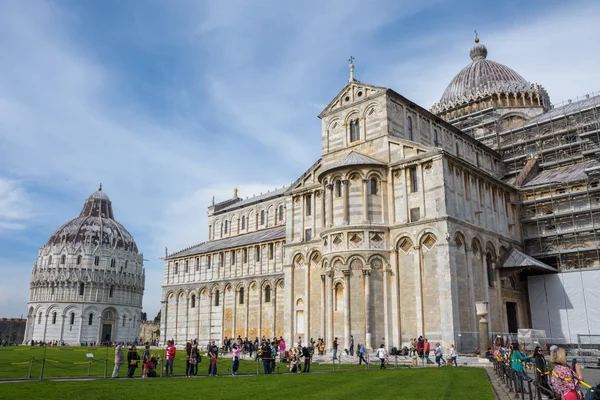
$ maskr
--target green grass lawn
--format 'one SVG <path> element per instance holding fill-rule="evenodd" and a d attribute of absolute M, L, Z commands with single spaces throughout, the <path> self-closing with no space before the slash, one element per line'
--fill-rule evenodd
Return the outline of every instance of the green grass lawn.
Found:
<path fill-rule="evenodd" d="M 365 398 L 382 399 L 458 399 L 471 398 L 479 400 L 494 400 L 495 396 L 485 372 L 482 368 L 459 367 L 455 368 L 390 369 L 381 371 L 377 369 L 326 373 L 233 376 L 201 377 L 188 379 L 182 378 L 127 379 L 101 379 L 90 381 L 35 381 L 12 383 L 0 383 L 0 399 L 44 398 L 46 400 L 59 399 L 92 399 L 175 398 L 244 399 L 361 399 Z"/>
<path fill-rule="evenodd" d="M 21 346 L 0 348 L 0 380 L 20 378 L 27 378 L 29 374 L 31 361 L 34 360 L 31 370 L 31 378 L 39 378 L 41 371 L 41 360 L 45 358 L 45 362 L 43 374 L 43 378 L 66 377 L 87 377 L 89 368 L 90 376 L 103 377 L 106 363 L 107 375 L 111 376 L 114 365 L 114 349 L 105 347 L 30 347 Z M 185 375 L 185 351 L 179 350 L 176 357 L 174 368 L 175 375 Z M 239 373 L 257 373 L 257 363 L 248 358 L 241 360 Z M 219 358 L 218 365 L 218 373 L 223 374 L 230 372 L 231 364 L 231 358 Z M 198 374 L 207 374 L 208 370 L 207 360 L 204 356 L 198 370 Z M 332 370 L 331 363 L 322 365 L 314 364 L 310 367 L 314 370 Z M 364 366 L 359 366 L 355 364 L 341 364 L 343 370 L 364 369 Z M 286 364 L 277 363 L 277 368 L 275 372 L 283 373 L 287 372 Z M 127 365 L 123 364 L 120 371 L 120 376 L 125 376 L 127 372 Z M 94 357 L 90 368 L 86 354 L 92 353 Z M 150 353 L 155 352 L 163 357 L 162 350 L 152 348 Z M 136 370 L 136 376 L 141 375 L 141 367 Z M 262 364 L 258 364 L 258 370 L 262 373 Z M 143 351 L 138 349 L 140 356 Z"/>

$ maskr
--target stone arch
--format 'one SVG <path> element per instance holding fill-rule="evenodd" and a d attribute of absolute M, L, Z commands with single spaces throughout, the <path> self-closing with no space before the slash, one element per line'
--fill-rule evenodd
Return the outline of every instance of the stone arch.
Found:
<path fill-rule="evenodd" d="M 60 311 L 60 306 L 57 304 L 52 304 L 46 308 L 45 315 L 48 316 L 54 311 Z"/>
<path fill-rule="evenodd" d="M 346 179 L 351 180 L 349 181 L 358 180 L 356 179 L 361 180 L 364 178 L 364 174 L 362 170 L 355 168 L 352 169 L 347 171 L 346 171 L 345 175 Z"/>
<path fill-rule="evenodd" d="M 368 258 L 367 263 L 372 269 L 376 270 L 384 268 L 385 264 L 386 264 L 386 260 L 382 255 L 378 254 L 373 254 Z"/>
<path fill-rule="evenodd" d="M 305 262 L 304 256 L 300 251 L 296 251 L 292 257 L 292 265 L 297 268 L 298 267 L 303 267 Z"/>
<path fill-rule="evenodd" d="M 494 262 L 497 256 L 496 250 L 494 244 L 490 241 L 489 240 L 486 244 L 486 248 L 485 249 L 486 253 L 492 253 L 490 254 L 492 255 Z"/>
<path fill-rule="evenodd" d="M 418 232 L 417 237 L 417 241 L 415 242 L 422 244 L 424 239 L 426 235 L 433 235 L 433 236 L 437 242 L 438 236 L 435 230 L 428 227 L 425 227 Z"/>
<path fill-rule="evenodd" d="M 285 279 L 281 278 L 279 279 L 275 282 L 275 286 L 278 288 L 283 289 L 284 287 L 284 280 Z"/>
<path fill-rule="evenodd" d="M 341 256 L 336 256 L 334 257 L 333 257 L 330 263 L 332 269 L 341 269 L 345 263 L 346 263 L 344 258 Z"/>
<path fill-rule="evenodd" d="M 226 292 L 230 292 L 232 290 L 233 286 L 230 282 L 226 282 L 228 283 L 225 283 L 224 290 Z"/>
<path fill-rule="evenodd" d="M 351 120 L 360 118 L 361 117 L 360 112 L 356 109 L 351 109 L 353 110 L 349 110 L 344 118 L 344 123 L 345 125 L 349 124 Z"/>
<path fill-rule="evenodd" d="M 466 252 L 467 248 L 467 241 L 465 235 L 460 231 L 456 231 L 455 235 L 454 236 L 454 244 L 456 248 L 460 250 L 461 249 Z"/>
<path fill-rule="evenodd" d="M 378 170 L 369 169 L 364 175 L 364 178 L 367 179 L 375 178 L 380 181 L 386 180 L 385 179 L 382 173 Z"/>
<path fill-rule="evenodd" d="M 341 119 L 338 117 L 334 117 L 328 124 L 326 129 L 329 133 L 333 128 L 334 124 L 338 124 L 339 126 L 341 123 Z M 336 127 L 337 129 L 337 126 Z"/>
<path fill-rule="evenodd" d="M 365 107 L 363 112 L 362 115 L 363 118 L 366 118 L 371 115 L 370 114 L 371 110 L 373 110 L 376 112 L 378 112 L 379 106 L 376 102 L 371 102 Z"/>
<path fill-rule="evenodd" d="M 321 253 L 318 249 L 314 249 L 309 252 L 308 261 L 309 259 L 309 263 L 310 267 L 317 266 L 321 263 L 322 257 Z"/>
<path fill-rule="evenodd" d="M 481 243 L 481 240 L 476 236 L 474 236 L 471 242 L 471 250 L 474 256 L 477 256 L 482 257 L 483 251 L 483 247 Z"/>
<path fill-rule="evenodd" d="M 347 265 L 349 269 L 354 270 L 362 270 L 365 266 L 365 261 L 364 257 L 357 255 L 353 255 L 348 258 L 348 260 Z"/>
<path fill-rule="evenodd" d="M 263 290 L 268 286 L 273 287 L 271 280 L 267 278 L 268 279 L 264 279 L 261 284 L 261 289 L 263 289 Z"/>
<path fill-rule="evenodd" d="M 438 242 L 437 236 L 430 232 L 428 232 L 421 236 L 420 241 L 421 242 L 419 242 L 423 250 L 427 251 L 432 249 L 434 245 Z"/>

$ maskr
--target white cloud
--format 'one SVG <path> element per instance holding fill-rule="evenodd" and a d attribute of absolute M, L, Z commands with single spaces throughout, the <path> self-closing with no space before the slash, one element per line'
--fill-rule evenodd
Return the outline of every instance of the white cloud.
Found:
<path fill-rule="evenodd" d="M 31 215 L 29 198 L 24 188 L 20 186 L 19 182 L 10 180 L 0 177 L 0 235 L 12 231 L 25 229 L 25 222 Z"/>

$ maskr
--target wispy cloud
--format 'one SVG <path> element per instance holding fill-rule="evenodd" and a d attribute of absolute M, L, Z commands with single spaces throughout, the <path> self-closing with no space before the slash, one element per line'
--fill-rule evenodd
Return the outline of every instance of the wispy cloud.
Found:
<path fill-rule="evenodd" d="M 17 230 L 25 229 L 27 220 L 31 215 L 29 198 L 24 188 L 20 186 L 18 182 L 5 179 L 0 176 L 0 235 Z"/>

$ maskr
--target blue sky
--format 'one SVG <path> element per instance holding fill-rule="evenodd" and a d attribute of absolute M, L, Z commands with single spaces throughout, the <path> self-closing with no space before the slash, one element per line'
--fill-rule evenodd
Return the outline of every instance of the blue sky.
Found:
<path fill-rule="evenodd" d="M 61 224 L 77 216 L 86 197 L 102 182 L 113 203 L 116 218 L 133 234 L 144 256 L 147 277 L 143 308 L 153 318 L 160 306 L 164 246 L 174 251 L 207 239 L 206 210 L 214 194 L 218 201 L 231 197 L 235 186 L 243 198 L 291 183 L 320 156 L 320 122 L 317 116 L 348 80 L 348 56 L 354 55 L 357 80 L 391 88 L 427 108 L 437 101 L 454 75 L 470 61 L 468 54 L 476 28 L 491 60 L 506 64 L 531 81 L 544 84 L 554 103 L 600 90 L 598 43 L 600 3 L 591 1 L 402 1 L 398 0 L 214 1 L 65 1 L 55 2 L 7 0 L 0 3 L 0 317 L 17 317 L 26 313 L 31 269 L 38 250 Z"/>

